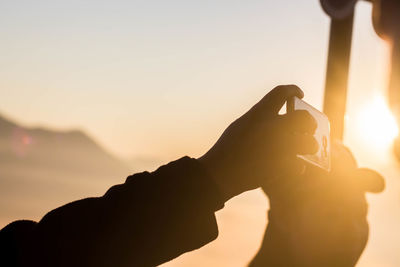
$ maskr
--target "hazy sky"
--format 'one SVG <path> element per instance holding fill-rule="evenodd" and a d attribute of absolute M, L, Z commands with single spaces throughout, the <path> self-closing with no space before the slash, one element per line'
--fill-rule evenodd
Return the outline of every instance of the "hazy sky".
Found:
<path fill-rule="evenodd" d="M 329 21 L 316 0 L 252 1 L 153 1 L 28 1 L 0 1 L 0 56 L 0 113 L 29 125 L 42 125 L 59 129 L 82 128 L 117 155 L 147 155 L 173 159 L 184 154 L 197 156 L 205 152 L 229 122 L 241 114 L 277 84 L 296 83 L 304 89 L 308 101 L 321 108 L 329 28 Z M 369 77 L 368 81 L 352 80 L 352 90 L 370 90 L 374 83 L 376 61 L 381 59 L 383 46 L 372 30 L 369 4 L 360 3 L 357 12 L 355 48 L 358 52 L 353 54 L 352 68 L 355 63 L 360 76 Z M 364 68 L 365 63 L 372 63 L 372 68 Z"/>
<path fill-rule="evenodd" d="M 0 0 L 0 113 L 23 124 L 33 126 L 39 125 L 59 129 L 81 128 L 87 132 L 113 153 L 120 156 L 147 156 L 170 160 L 186 155 L 199 156 L 209 148 L 229 123 L 248 109 L 277 84 L 295 83 L 304 89 L 307 102 L 321 108 L 325 75 L 329 28 L 329 20 L 320 7 L 318 0 L 262 0 L 240 1 L 216 0 L 212 1 L 170 0 L 123 1 L 75 0 L 64 1 Z M 390 155 L 388 145 L 383 153 L 369 149 L 372 142 L 363 139 L 363 133 L 358 126 L 358 116 L 376 95 L 384 95 L 387 70 L 388 47 L 377 37 L 372 28 L 370 4 L 359 2 L 356 14 L 345 137 L 345 142 L 354 152 L 361 165 L 377 169 L 387 176 L 388 189 L 381 196 L 369 197 L 371 230 L 370 242 L 358 266 L 398 266 L 400 241 L 399 224 L 400 220 L 399 181 L 400 173 L 394 159 L 386 160 Z M 374 135 L 379 137 L 380 126 L 372 125 Z M 234 229 L 233 233 L 247 234 Z M 363 121 L 371 124 L 367 116 Z M 379 115 L 374 122 L 382 121 Z"/>

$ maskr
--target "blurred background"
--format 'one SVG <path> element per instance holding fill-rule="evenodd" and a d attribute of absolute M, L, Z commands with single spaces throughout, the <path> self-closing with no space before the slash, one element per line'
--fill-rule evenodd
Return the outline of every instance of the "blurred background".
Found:
<path fill-rule="evenodd" d="M 126 176 L 134 172 L 154 169 L 159 165 L 186 155 L 199 158 L 213 144 L 228 124 L 247 110 L 276 85 L 294 83 L 304 89 L 306 101 L 322 110 L 329 35 L 329 18 L 323 11 L 318 0 L 250 1 L 184 1 L 180 0 L 112 1 L 55 1 L 1 0 L 0 8 L 0 228 L 17 218 L 39 220 L 47 211 L 79 198 L 102 195 L 111 185 L 124 182 Z M 373 30 L 371 18 L 372 6 L 365 2 L 358 2 L 355 14 L 344 142 L 352 150 L 360 165 L 378 170 L 385 176 L 387 187 L 383 194 L 367 196 L 370 206 L 369 219 L 371 230 L 368 244 L 357 266 L 364 267 L 400 266 L 400 167 L 392 152 L 392 144 L 399 131 L 385 100 L 391 49 Z M 198 250 L 182 256 L 163 266 L 243 266 L 249 262 L 259 247 L 267 220 L 268 199 L 259 191 L 255 190 L 238 196 L 226 204 L 226 208 L 217 213 L 220 234 L 217 240 Z"/>

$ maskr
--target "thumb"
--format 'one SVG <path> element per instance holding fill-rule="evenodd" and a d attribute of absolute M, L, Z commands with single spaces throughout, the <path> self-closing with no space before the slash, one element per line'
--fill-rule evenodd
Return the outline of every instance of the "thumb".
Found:
<path fill-rule="evenodd" d="M 366 191 L 367 192 L 375 193 L 379 193 L 383 191 L 385 187 L 385 183 L 384 179 L 380 174 L 375 171 L 365 168 L 360 168 L 355 171 L 356 173 L 356 177 L 360 186 L 360 188 Z"/>

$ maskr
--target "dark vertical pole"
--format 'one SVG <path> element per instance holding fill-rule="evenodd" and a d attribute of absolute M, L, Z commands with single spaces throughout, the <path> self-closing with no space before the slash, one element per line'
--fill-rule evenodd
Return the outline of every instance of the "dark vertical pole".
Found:
<path fill-rule="evenodd" d="M 392 44 L 391 66 L 390 75 L 389 86 L 388 91 L 389 101 L 390 107 L 395 116 L 398 125 L 400 125 L 400 39 L 400 34 L 393 37 Z M 394 142 L 394 152 L 398 160 L 400 160 L 400 136 L 398 135 Z"/>
<path fill-rule="evenodd" d="M 329 117 L 331 124 L 331 137 L 333 138 L 342 140 L 344 127 L 344 119 L 346 108 L 350 58 L 352 39 L 352 35 L 354 16 L 354 12 L 347 17 L 340 20 L 331 18 L 329 47 L 327 67 L 326 78 L 324 101 L 324 113 Z"/>
<path fill-rule="evenodd" d="M 400 121 L 400 38 L 396 36 L 393 38 L 392 45 L 391 66 L 389 86 L 389 100 L 390 106 L 392 110 L 396 116 L 398 121 Z"/>

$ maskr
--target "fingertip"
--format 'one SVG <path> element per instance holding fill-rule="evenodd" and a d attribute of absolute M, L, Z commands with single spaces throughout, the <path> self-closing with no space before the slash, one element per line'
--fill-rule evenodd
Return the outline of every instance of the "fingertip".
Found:
<path fill-rule="evenodd" d="M 368 192 L 374 193 L 378 193 L 382 192 L 385 188 L 385 181 L 382 175 L 381 175 L 377 172 L 370 169 L 364 168 L 359 168 L 361 169 L 357 169 L 357 176 L 360 181 L 361 184 L 363 189 Z"/>
<path fill-rule="evenodd" d="M 289 85 L 280 85 L 275 87 L 269 94 L 275 97 L 282 97 L 287 98 L 295 96 L 302 98 L 304 97 L 304 93 L 298 86 L 291 84 Z"/>
<path fill-rule="evenodd" d="M 277 90 L 284 92 L 284 95 L 289 96 L 296 96 L 300 98 L 303 98 L 304 96 L 304 92 L 296 85 L 292 84 L 289 84 L 285 85 L 280 85 L 275 88 Z"/>
<path fill-rule="evenodd" d="M 290 88 L 292 88 L 290 89 L 294 91 L 293 92 L 294 96 L 296 96 L 301 99 L 304 98 L 304 93 L 302 89 L 301 91 L 301 88 L 296 85 L 292 84 L 288 85 L 286 85 Z"/>
<path fill-rule="evenodd" d="M 295 96 L 300 98 L 304 98 L 304 93 L 298 86 L 294 85 L 279 85 L 273 89 L 258 102 L 252 109 L 252 111 L 258 113 L 261 109 L 263 113 L 267 110 L 277 115 L 279 111 L 285 103 L 287 101 L 291 98 Z"/>
<path fill-rule="evenodd" d="M 319 145 L 317 141 L 313 135 L 305 134 L 293 134 L 291 135 L 290 146 L 289 144 L 288 150 L 292 151 L 292 153 L 300 155 L 309 155 L 317 153 L 319 149 Z"/>
<path fill-rule="evenodd" d="M 314 134 L 316 130 L 318 125 L 316 119 L 306 110 L 295 110 L 295 111 L 285 114 L 281 115 L 282 120 L 286 125 L 287 129 L 292 132 L 303 133 Z"/>
<path fill-rule="evenodd" d="M 312 139 L 311 144 L 311 149 L 309 149 L 313 152 L 310 154 L 314 154 L 318 152 L 319 148 L 319 144 L 317 140 L 316 141 L 315 137 L 311 136 Z"/>
<path fill-rule="evenodd" d="M 305 110 L 298 110 L 294 112 L 299 112 L 303 118 L 302 123 L 303 121 L 303 127 L 304 131 L 310 134 L 314 134 L 318 126 L 318 124 L 317 120 L 313 117 L 309 111 Z"/>

